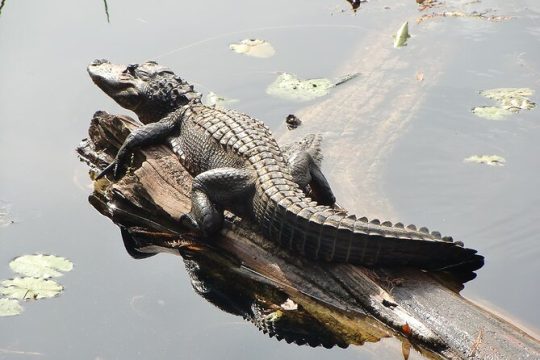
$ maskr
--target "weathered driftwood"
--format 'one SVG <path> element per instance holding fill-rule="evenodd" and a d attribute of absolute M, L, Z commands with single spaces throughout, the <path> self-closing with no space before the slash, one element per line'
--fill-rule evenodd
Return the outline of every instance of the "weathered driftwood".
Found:
<path fill-rule="evenodd" d="M 204 266 L 205 261 L 214 264 L 209 272 L 215 271 L 217 261 L 220 265 L 221 277 L 245 285 L 241 293 L 250 296 L 248 290 L 261 287 L 248 285 L 255 281 L 276 289 L 295 303 L 300 305 L 296 315 L 289 315 L 289 321 L 299 326 L 304 325 L 320 334 L 319 340 L 311 339 L 307 333 L 303 336 L 275 333 L 286 340 L 325 346 L 356 344 L 377 341 L 384 337 L 395 336 L 403 342 L 405 348 L 411 344 L 430 358 L 540 358 L 540 346 L 538 341 L 515 326 L 470 302 L 432 276 L 416 269 L 370 269 L 349 265 L 310 262 L 275 246 L 259 236 L 253 226 L 245 221 L 229 216 L 221 235 L 209 244 L 199 243 L 196 237 L 180 227 L 176 219 L 190 208 L 189 196 L 191 177 L 182 167 L 173 153 L 165 145 L 143 149 L 134 156 L 132 168 L 119 182 L 113 184 L 104 179 L 95 183 L 96 190 L 90 197 L 90 202 L 100 211 L 122 227 L 126 247 L 132 256 L 139 257 L 166 251 L 198 258 Z M 83 141 L 78 150 L 82 157 L 95 169 L 100 169 L 110 162 L 116 151 L 130 130 L 138 126 L 137 122 L 125 116 L 114 116 L 101 112 L 94 116 L 89 132 L 89 139 Z M 271 296 L 267 301 L 279 309 L 279 304 Z M 258 299 L 268 295 L 257 294 Z"/>

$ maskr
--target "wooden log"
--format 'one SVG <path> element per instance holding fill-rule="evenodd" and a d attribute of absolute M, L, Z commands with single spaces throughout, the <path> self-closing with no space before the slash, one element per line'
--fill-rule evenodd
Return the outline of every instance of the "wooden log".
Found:
<path fill-rule="evenodd" d="M 360 345 L 367 341 L 374 342 L 386 337 L 393 336 L 401 340 L 405 349 L 411 344 L 429 358 L 467 359 L 502 358 L 514 359 L 527 358 L 540 358 L 540 346 L 539 341 L 503 319 L 476 305 L 458 294 L 459 285 L 435 277 L 420 270 L 407 268 L 372 269 L 344 264 L 317 263 L 306 260 L 279 248 L 259 235 L 253 224 L 229 214 L 220 236 L 208 242 L 203 242 L 180 226 L 176 219 L 190 208 L 189 193 L 192 179 L 169 148 L 164 145 L 143 149 L 134 155 L 131 167 L 118 183 L 110 183 L 106 178 L 95 182 L 95 191 L 89 198 L 93 206 L 121 226 L 126 247 L 132 256 L 143 257 L 159 252 L 170 252 L 198 262 L 198 271 L 204 271 L 206 279 L 212 279 L 213 286 L 227 288 L 223 281 L 236 285 L 233 293 L 241 294 L 241 299 L 251 299 L 266 311 L 266 315 L 250 319 L 258 326 L 276 337 L 302 344 L 333 346 Z M 83 140 L 78 149 L 79 154 L 92 168 L 91 175 L 108 164 L 129 132 L 140 124 L 128 117 L 97 112 L 92 120 L 88 139 Z M 280 302 L 287 299 L 299 307 L 294 310 Z M 232 312 L 231 308 L 214 298 L 209 300 Z M 267 321 L 272 322 L 275 329 L 269 330 Z M 249 317 L 247 313 L 238 310 L 239 315 Z M 230 295 L 225 302 L 233 301 Z"/>

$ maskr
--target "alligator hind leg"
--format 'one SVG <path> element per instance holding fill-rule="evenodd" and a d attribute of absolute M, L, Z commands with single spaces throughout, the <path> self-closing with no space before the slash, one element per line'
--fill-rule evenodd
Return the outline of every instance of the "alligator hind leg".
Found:
<path fill-rule="evenodd" d="M 223 221 L 223 209 L 232 207 L 237 203 L 247 203 L 246 198 L 252 196 L 254 190 L 255 174 L 249 170 L 233 168 L 219 168 L 206 171 L 196 176 L 193 180 L 191 195 L 192 207 L 189 214 L 185 214 L 180 217 L 180 222 L 187 227 L 200 231 L 206 237 L 215 233 L 221 229 Z"/>
<path fill-rule="evenodd" d="M 313 199 L 322 205 L 333 206 L 336 200 L 328 182 L 317 163 L 308 151 L 299 151 L 291 154 L 287 159 L 293 180 L 304 190 L 309 184 L 312 192 Z"/>

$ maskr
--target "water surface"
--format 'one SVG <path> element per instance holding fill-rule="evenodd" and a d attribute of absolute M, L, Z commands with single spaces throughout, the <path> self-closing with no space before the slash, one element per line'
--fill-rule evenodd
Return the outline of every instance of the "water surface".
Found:
<path fill-rule="evenodd" d="M 60 280 L 67 290 L 56 299 L 25 304 L 23 316 L 0 319 L 0 358 L 18 358 L 17 351 L 42 354 L 50 359 L 205 358 L 390 359 L 400 356 L 400 343 L 393 339 L 344 350 L 298 347 L 267 338 L 246 322 L 213 307 L 194 294 L 180 259 L 163 254 L 143 261 L 132 260 L 125 252 L 117 228 L 88 204 L 86 198 L 91 190 L 85 165 L 79 163 L 73 150 L 87 130 L 92 113 L 99 109 L 126 114 L 91 83 L 84 67 L 96 57 L 127 63 L 156 59 L 196 84 L 202 92 L 212 91 L 241 101 L 234 106 L 265 121 L 277 131 L 286 115 L 306 106 L 271 98 L 263 92 L 278 71 L 289 71 L 305 77 L 333 76 L 372 38 L 386 32 L 391 47 L 392 24 L 417 17 L 415 1 L 371 1 L 354 15 L 346 1 L 251 2 L 125 1 L 109 2 L 110 24 L 104 11 L 103 2 L 57 2 L 6 1 L 0 17 L 0 164 L 0 200 L 11 203 L 15 224 L 0 229 L 0 279 L 12 277 L 7 263 L 20 254 L 41 252 L 62 255 L 75 262 L 75 269 Z M 497 8 L 499 13 L 517 16 L 513 21 L 497 24 L 468 19 L 443 19 L 417 28 L 408 48 L 399 50 L 399 56 L 414 60 L 414 49 L 431 46 L 434 53 L 445 47 L 451 49 L 452 61 L 445 64 L 436 84 L 432 84 L 423 106 L 414 115 L 382 167 L 382 187 L 400 220 L 432 225 L 480 250 L 487 258 L 486 265 L 464 291 L 467 296 L 488 301 L 518 320 L 538 328 L 540 319 L 535 307 L 539 293 L 536 277 L 540 270 L 537 247 L 539 196 L 535 185 L 539 183 L 537 138 L 539 129 L 537 110 L 522 113 L 504 122 L 493 123 L 474 117 L 469 108 L 487 101 L 475 93 L 484 88 L 509 86 L 539 88 L 539 5 L 532 1 L 487 1 L 481 6 Z M 240 56 L 228 50 L 228 44 L 249 37 L 265 38 L 278 49 L 275 58 L 259 60 Z M 461 163 L 464 157 L 478 153 L 496 153 L 508 159 L 507 167 L 491 168 Z M 338 194 L 346 191 L 339 178 L 330 176 Z M 401 77 L 398 69 L 388 79 Z M 373 55 L 367 48 L 366 59 Z"/>

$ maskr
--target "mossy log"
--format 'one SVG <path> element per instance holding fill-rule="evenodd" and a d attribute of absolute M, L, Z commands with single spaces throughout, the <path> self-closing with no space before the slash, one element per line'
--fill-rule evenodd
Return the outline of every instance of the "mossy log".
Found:
<path fill-rule="evenodd" d="M 289 324 L 286 330 L 274 330 L 275 335 L 256 319 L 250 319 L 263 330 L 291 342 L 330 346 L 359 345 L 367 341 L 374 342 L 386 337 L 394 336 L 403 342 L 404 353 L 411 344 L 428 358 L 468 359 L 505 359 L 540 358 L 540 344 L 537 340 L 514 325 L 459 295 L 460 285 L 416 269 L 406 268 L 372 269 L 344 264 L 319 263 L 311 262 L 277 247 L 259 235 L 254 225 L 230 214 L 219 237 L 204 242 L 180 226 L 176 219 L 190 209 L 189 195 L 192 178 L 166 145 L 145 148 L 134 155 L 131 167 L 120 181 L 112 183 L 105 179 L 94 182 L 95 190 L 89 199 L 93 206 L 121 227 L 126 247 L 132 256 L 142 258 L 160 252 L 189 255 L 190 259 L 209 264 L 210 273 L 220 272 L 218 277 L 235 285 L 235 291 L 245 297 L 268 299 L 266 309 L 277 309 L 270 314 L 287 313 Z M 109 163 L 125 138 L 139 123 L 126 116 L 116 116 L 98 111 L 92 120 L 88 139 L 83 140 L 77 151 L 89 165 L 94 173 Z M 298 308 L 294 311 L 286 311 L 276 299 L 289 298 Z M 278 298 L 261 293 L 261 284 L 279 292 Z M 311 329 L 320 335 L 318 340 L 309 333 Z"/>

